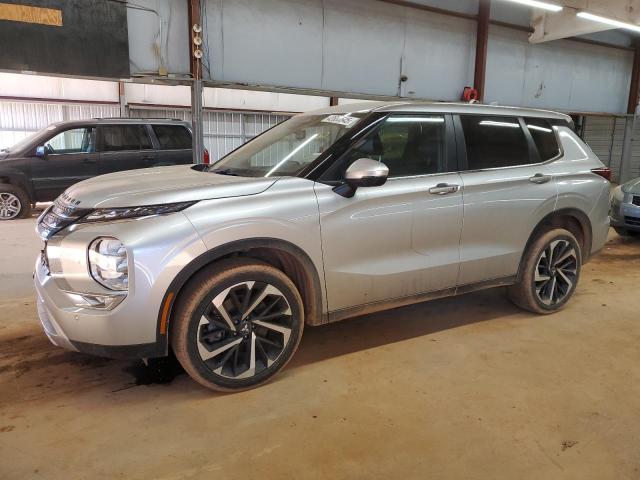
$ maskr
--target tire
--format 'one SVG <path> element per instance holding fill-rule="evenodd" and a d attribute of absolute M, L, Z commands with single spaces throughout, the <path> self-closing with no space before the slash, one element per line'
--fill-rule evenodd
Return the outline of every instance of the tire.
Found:
<path fill-rule="evenodd" d="M 268 264 L 252 259 L 233 259 L 222 261 L 196 274 L 189 282 L 178 299 L 170 328 L 171 344 L 177 359 L 192 378 L 212 391 L 233 392 L 254 388 L 264 383 L 285 367 L 297 349 L 304 329 L 304 310 L 301 296 L 293 283 L 284 273 Z"/>
<path fill-rule="evenodd" d="M 640 232 L 636 231 L 634 231 L 619 227 L 614 227 L 614 229 L 618 235 L 623 236 L 637 237 L 640 236 Z"/>
<path fill-rule="evenodd" d="M 549 314 L 557 311 L 563 307 L 573 295 L 579 279 L 582 262 L 582 254 L 580 246 L 575 237 L 571 232 L 561 228 L 551 228 L 541 232 L 531 244 L 525 253 L 522 261 L 521 272 L 518 282 L 508 288 L 508 296 L 515 305 L 525 310 L 540 314 Z"/>
<path fill-rule="evenodd" d="M 9 184 L 0 184 L 0 221 L 12 220 L 15 219 L 28 217 L 31 213 L 31 202 L 26 192 L 20 188 Z"/>

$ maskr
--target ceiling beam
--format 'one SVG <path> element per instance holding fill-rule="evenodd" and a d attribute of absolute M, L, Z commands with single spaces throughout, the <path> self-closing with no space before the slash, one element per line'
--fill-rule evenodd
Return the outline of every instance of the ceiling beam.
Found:
<path fill-rule="evenodd" d="M 532 11 L 532 25 L 534 30 L 528 40 L 532 43 L 539 43 L 609 30 L 615 28 L 605 24 L 583 19 L 576 16 L 576 13 L 583 10 L 595 14 L 625 22 L 636 24 L 640 23 L 640 0 L 566 0 L 562 2 L 565 8 L 560 12 L 554 13 L 536 9 Z"/>

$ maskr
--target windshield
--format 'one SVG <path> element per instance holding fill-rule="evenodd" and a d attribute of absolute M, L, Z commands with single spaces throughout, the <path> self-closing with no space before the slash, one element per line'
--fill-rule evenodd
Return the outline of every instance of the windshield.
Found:
<path fill-rule="evenodd" d="M 356 124 L 366 114 L 362 113 L 350 113 L 352 114 L 316 115 L 303 115 L 294 117 L 278 125 L 240 147 L 209 167 L 209 171 L 220 174 L 256 177 L 283 176 L 295 176 L 330 147 Z"/>

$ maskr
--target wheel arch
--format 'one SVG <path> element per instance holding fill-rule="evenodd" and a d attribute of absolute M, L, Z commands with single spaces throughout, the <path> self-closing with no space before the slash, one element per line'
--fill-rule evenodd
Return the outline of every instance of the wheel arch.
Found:
<path fill-rule="evenodd" d="M 544 217 L 535 227 L 532 231 L 525 247 L 519 264 L 518 275 L 517 279 L 520 280 L 522 272 L 522 267 L 527 253 L 532 243 L 543 230 L 550 227 L 563 228 L 569 231 L 575 236 L 579 243 L 581 248 L 583 264 L 588 261 L 591 253 L 592 239 L 593 234 L 591 223 L 587 215 L 580 210 L 573 208 L 566 208 L 554 211 Z"/>
<path fill-rule="evenodd" d="M 305 311 L 305 323 L 309 325 L 318 325 L 327 322 L 322 307 L 322 288 L 319 273 L 309 256 L 299 247 L 287 241 L 273 238 L 253 238 L 235 241 L 219 246 L 204 253 L 193 260 L 182 269 L 172 281 L 164 294 L 157 317 L 156 338 L 160 348 L 168 354 L 169 333 L 173 308 L 183 289 L 188 282 L 195 274 L 221 260 L 236 257 L 260 260 L 269 264 L 282 271 L 291 279 L 298 289 L 301 295 Z"/>

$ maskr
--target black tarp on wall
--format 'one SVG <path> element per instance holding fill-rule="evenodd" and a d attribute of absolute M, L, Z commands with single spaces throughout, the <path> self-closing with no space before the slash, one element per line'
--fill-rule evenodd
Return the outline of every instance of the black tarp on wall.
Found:
<path fill-rule="evenodd" d="M 62 26 L 37 24 L 24 21 L 0 20 L 0 69 L 5 70 L 97 77 L 112 78 L 126 78 L 130 75 L 129 60 L 126 5 L 124 1 L 116 0 L 0 0 L 1 5 L 11 4 L 60 10 L 62 15 Z"/>

